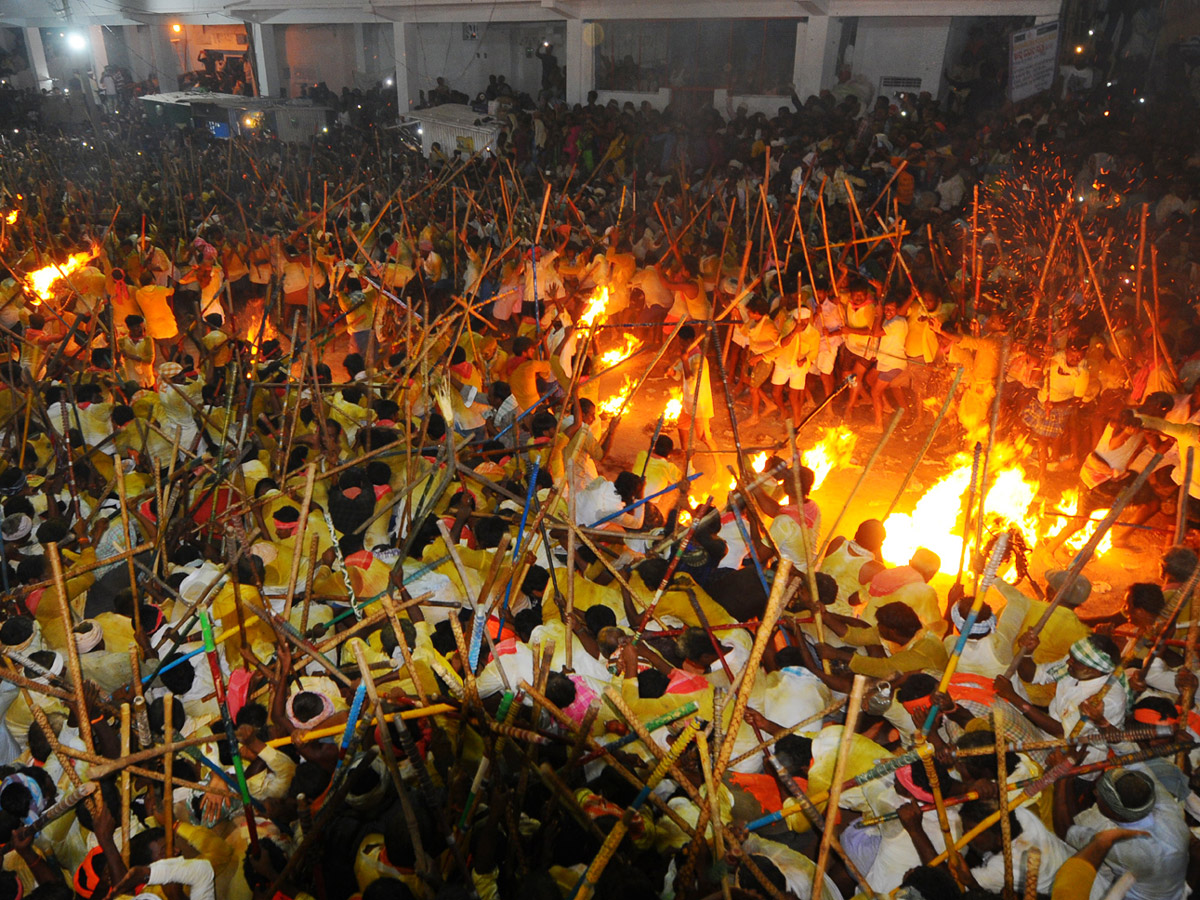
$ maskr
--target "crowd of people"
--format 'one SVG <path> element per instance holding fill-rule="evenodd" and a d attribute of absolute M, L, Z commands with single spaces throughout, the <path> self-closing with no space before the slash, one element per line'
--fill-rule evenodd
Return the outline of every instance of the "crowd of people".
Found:
<path fill-rule="evenodd" d="M 1195 310 L 1195 108 L 1182 77 L 1151 95 L 1119 88 L 946 110 L 931 96 L 872 99 L 849 79 L 767 117 L 736 110 L 691 117 L 597 101 L 511 112 L 494 152 L 422 160 L 380 129 L 352 124 L 303 145 L 154 130 L 130 111 L 93 133 L 15 135 L 1 153 L 0 309 L 2 610 L 0 614 L 0 897 L 382 898 L 535 897 L 1098 897 L 1181 900 L 1200 879 L 1194 588 L 1199 575 L 1189 512 L 1200 433 L 1200 343 Z M 934 457 L 973 447 L 1024 455 L 1046 493 L 1080 486 L 1082 511 L 1115 506 L 1129 575 L 1116 603 L 1094 602 L 1088 545 L 1072 559 L 988 525 L 952 580 L 932 550 L 887 559 L 884 525 L 821 493 L 798 456 L 814 439 L 806 417 L 882 437 L 890 406 L 917 439 L 938 428 Z M 983 481 L 944 529 L 974 534 L 989 487 Z M 735 473 L 715 497 L 690 487 L 700 460 Z M 643 384 L 676 396 L 678 418 L 644 401 Z M 867 463 L 866 491 L 888 497 L 896 487 Z M 746 428 L 773 448 L 751 467 Z M 603 355 L 641 341 L 612 372 Z"/>

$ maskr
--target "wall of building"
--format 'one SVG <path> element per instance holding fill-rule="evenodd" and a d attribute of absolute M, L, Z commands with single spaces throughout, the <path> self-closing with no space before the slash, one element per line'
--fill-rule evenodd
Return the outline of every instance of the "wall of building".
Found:
<path fill-rule="evenodd" d="M 275 37 L 281 74 L 280 85 L 287 85 L 288 97 L 298 97 L 302 86 L 311 86 L 324 82 L 331 91 L 340 92 L 345 87 L 354 88 L 356 55 L 355 26 L 346 24 L 325 24 L 321 25 L 288 25 L 275 27 Z"/>
<path fill-rule="evenodd" d="M 420 24 L 412 27 L 417 32 L 415 60 L 409 60 L 410 92 L 415 95 L 417 90 L 429 91 L 442 76 L 451 87 L 472 97 L 487 87 L 489 74 L 502 75 L 516 90 L 536 96 L 541 86 L 542 61 L 527 51 L 539 49 L 544 41 L 550 41 L 561 66 L 566 64 L 566 28 L 562 22 L 534 22 L 530 23 L 482 23 L 471 26 L 476 36 L 475 40 L 464 40 L 464 25 L 460 23 Z"/>
<path fill-rule="evenodd" d="M 850 65 L 855 75 L 865 75 L 878 96 L 880 78 L 892 76 L 921 79 L 920 90 L 928 90 L 936 96 L 939 92 L 946 60 L 946 48 L 952 21 L 951 17 L 859 17 Z"/>

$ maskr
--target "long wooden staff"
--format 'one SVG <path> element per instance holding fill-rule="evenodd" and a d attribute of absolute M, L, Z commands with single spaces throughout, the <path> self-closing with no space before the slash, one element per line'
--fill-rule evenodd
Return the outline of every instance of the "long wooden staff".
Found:
<path fill-rule="evenodd" d="M 854 498 L 871 471 L 882 450 L 893 433 L 905 411 L 904 407 L 898 407 L 894 413 L 856 482 L 821 544 L 816 556 L 818 562 L 823 558 L 830 542 L 835 535 L 839 525 Z"/>
<path fill-rule="evenodd" d="M 1059 589 L 1043 614 L 1030 631 L 1037 636 L 1046 625 L 1056 609 L 1070 592 L 1100 542 L 1124 509 L 1141 489 L 1162 459 L 1164 454 L 1156 453 L 1134 480 L 1118 497 L 1109 512 L 1099 524 L 1089 540 L 1077 553 Z M 1003 675 L 1010 680 L 1025 656 L 1025 649 L 1018 647 L 1010 664 Z"/>
<path fill-rule="evenodd" d="M 845 723 L 841 732 L 839 748 L 832 777 L 824 829 L 820 842 L 815 873 L 813 881 L 814 886 L 824 887 L 824 877 L 828 866 L 830 849 L 835 836 L 833 827 L 839 818 L 837 813 L 843 781 L 857 727 L 858 719 L 867 682 L 866 676 L 855 675 L 850 692 Z"/>

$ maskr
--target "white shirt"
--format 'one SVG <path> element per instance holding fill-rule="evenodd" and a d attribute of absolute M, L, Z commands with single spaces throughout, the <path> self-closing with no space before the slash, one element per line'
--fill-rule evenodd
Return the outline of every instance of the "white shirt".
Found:
<path fill-rule="evenodd" d="M 190 900 L 215 900 L 215 878 L 212 863 L 205 858 L 185 859 L 179 856 L 155 861 L 149 866 L 150 876 L 148 883 L 157 885 L 173 883 L 182 884 L 187 886 Z"/>
<path fill-rule="evenodd" d="M 1156 805 L 1148 815 L 1134 822 L 1116 822 L 1104 816 L 1095 806 L 1080 813 L 1066 835 L 1067 844 L 1081 849 L 1101 830 L 1118 827 L 1150 832 L 1150 836 L 1134 838 L 1118 842 L 1109 852 L 1100 870 L 1113 880 L 1129 870 L 1137 879 L 1126 896 L 1127 900 L 1183 900 L 1188 892 L 1186 880 L 1190 834 L 1181 806 L 1155 781 Z M 1142 765 L 1130 767 L 1144 772 Z"/>

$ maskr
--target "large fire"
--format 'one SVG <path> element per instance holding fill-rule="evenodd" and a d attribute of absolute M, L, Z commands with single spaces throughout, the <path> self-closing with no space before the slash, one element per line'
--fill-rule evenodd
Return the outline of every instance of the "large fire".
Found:
<path fill-rule="evenodd" d="M 857 440 L 857 434 L 844 426 L 824 428 L 820 441 L 802 453 L 802 464 L 814 472 L 813 490 L 819 488 L 833 469 L 847 466 L 850 462 Z"/>
<path fill-rule="evenodd" d="M 579 318 L 579 324 L 586 327 L 591 327 L 599 321 L 604 321 L 609 299 L 609 293 L 607 287 L 602 287 L 589 301 L 588 306 Z"/>
<path fill-rule="evenodd" d="M 607 369 L 619 364 L 632 356 L 641 346 L 642 342 L 631 335 L 625 334 L 623 345 L 609 350 L 602 354 L 600 358 L 601 367 Z"/>
<path fill-rule="evenodd" d="M 250 343 L 252 358 L 256 358 L 260 351 L 260 347 L 263 342 L 277 338 L 279 333 L 269 318 L 264 319 L 265 313 L 250 316 L 241 339 Z"/>
<path fill-rule="evenodd" d="M 610 416 L 615 416 L 620 413 L 632 391 L 633 387 L 633 382 L 627 375 L 620 389 L 614 394 L 598 404 L 599 411 Z"/>
<path fill-rule="evenodd" d="M 662 414 L 664 427 L 677 423 L 682 413 L 682 398 L 680 392 L 672 392 L 672 395 L 666 404 Z"/>
<path fill-rule="evenodd" d="M 1056 509 L 1063 514 L 1057 517 L 1045 532 L 1045 538 L 1053 538 L 1066 528 L 1078 511 L 1079 496 L 1077 490 L 1071 489 L 1064 492 Z M 1089 514 L 1086 525 L 1065 541 L 1064 546 L 1076 551 L 1082 548 L 1094 533 L 1100 521 L 1109 514 L 1109 509 L 1098 509 Z M 1111 549 L 1113 538 L 1111 529 L 1101 540 L 1097 547 L 1096 553 L 1101 555 Z"/>
<path fill-rule="evenodd" d="M 38 302 L 51 299 L 54 294 L 53 288 L 55 284 L 86 265 L 97 253 L 98 249 L 94 247 L 88 251 L 72 254 L 61 264 L 52 263 L 25 275 L 25 283 L 28 288 L 37 298 Z"/>
<path fill-rule="evenodd" d="M 894 513 L 885 522 L 887 536 L 883 548 L 885 560 L 898 565 L 906 563 L 917 548 L 924 547 L 938 554 L 941 560 L 941 571 L 946 574 L 956 574 L 963 541 L 962 536 L 964 507 L 971 480 L 971 460 L 968 454 L 960 454 L 954 459 L 955 467 L 923 495 L 910 514 Z M 1001 466 L 986 497 L 985 537 L 1007 527 L 1017 527 L 1031 549 L 1039 540 L 1039 509 L 1036 503 L 1039 484 L 1028 478 L 1020 463 L 1013 461 Z M 973 533 L 967 544 L 968 552 L 974 547 Z"/>

